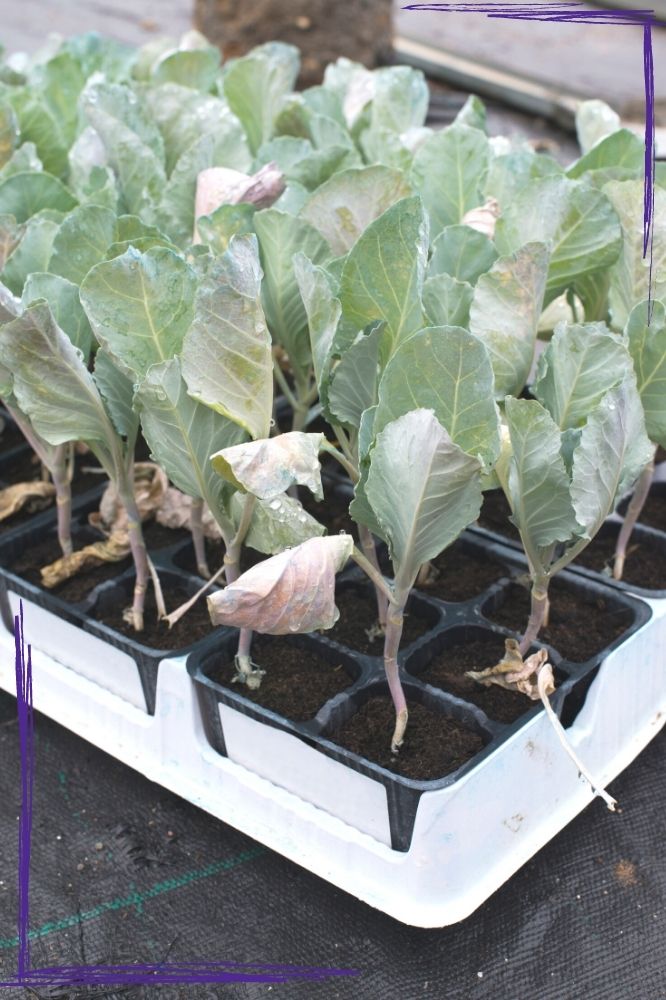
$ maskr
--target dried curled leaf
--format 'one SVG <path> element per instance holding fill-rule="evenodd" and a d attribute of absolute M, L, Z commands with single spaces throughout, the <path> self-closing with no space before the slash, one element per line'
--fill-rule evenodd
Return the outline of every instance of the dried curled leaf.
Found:
<path fill-rule="evenodd" d="M 111 534 L 109 538 L 89 545 L 57 560 L 53 563 L 41 569 L 41 582 L 44 587 L 50 589 L 78 574 L 104 564 L 122 561 L 130 554 L 129 536 L 125 533 Z"/>
<path fill-rule="evenodd" d="M 324 440 L 324 434 L 318 433 L 289 432 L 277 436 L 241 444 L 223 449 L 212 456 L 211 461 L 216 472 L 241 491 L 251 493 L 262 500 L 271 500 L 283 494 L 292 484 L 306 486 L 318 500 L 323 499 L 320 468 L 318 454 Z"/>
<path fill-rule="evenodd" d="M 41 569 L 42 584 L 47 588 L 52 588 L 79 573 L 103 564 L 121 561 L 131 553 L 127 512 L 121 502 L 113 484 L 109 483 L 101 499 L 99 511 L 90 514 L 88 518 L 90 524 L 107 536 L 104 540 L 93 543 Z M 164 472 L 151 462 L 135 463 L 134 472 L 134 490 L 141 521 L 154 517 L 162 502 L 168 487 L 168 480 Z"/>
<path fill-rule="evenodd" d="M 175 530 L 184 528 L 189 529 L 191 525 L 192 498 L 174 487 L 169 486 L 164 495 L 155 516 L 155 520 L 162 526 Z M 204 505 L 202 513 L 202 527 L 204 536 L 211 539 L 221 539 L 221 532 L 208 507 Z"/>
<path fill-rule="evenodd" d="M 250 628 L 258 632 L 278 635 L 331 628 L 339 618 L 339 612 L 335 604 L 335 574 L 345 566 L 353 551 L 353 538 L 348 535 L 342 535 L 310 539 L 298 546 L 257 564 L 224 589 L 208 598 L 208 607 L 213 624 Z"/>
<path fill-rule="evenodd" d="M 524 694 L 532 700 L 537 701 L 541 697 L 536 675 L 541 675 L 541 687 L 547 697 L 555 691 L 554 679 L 551 665 L 547 662 L 548 652 L 543 648 L 532 654 L 524 660 L 519 650 L 519 643 L 514 639 L 508 637 L 505 641 L 505 653 L 502 659 L 494 666 L 481 671 L 468 671 L 465 675 L 485 686 L 496 685 L 508 690 Z"/>
<path fill-rule="evenodd" d="M 50 505 L 52 499 L 55 495 L 55 488 L 52 483 L 41 481 L 33 481 L 25 483 L 17 483 L 0 490 L 0 522 L 5 520 L 24 509 L 31 513 L 35 513 Z"/>
<path fill-rule="evenodd" d="M 499 204 L 495 198 L 489 198 L 483 205 L 472 209 L 465 213 L 461 221 L 465 225 L 487 236 L 488 238 L 493 239 L 495 231 L 496 222 L 500 214 L 500 208 Z"/>
<path fill-rule="evenodd" d="M 134 464 L 134 493 L 137 506 L 142 523 L 154 517 L 161 506 L 169 485 L 167 476 L 158 465 L 148 462 L 140 462 Z M 127 514 L 113 484 L 109 483 L 101 499 L 99 511 L 89 516 L 89 523 L 107 535 L 115 534 L 121 531 L 127 531 Z"/>

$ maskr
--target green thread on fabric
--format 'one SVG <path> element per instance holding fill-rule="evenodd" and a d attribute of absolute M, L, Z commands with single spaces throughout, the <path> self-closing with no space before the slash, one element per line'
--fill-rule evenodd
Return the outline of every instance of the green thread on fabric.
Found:
<path fill-rule="evenodd" d="M 197 881 L 215 876 L 256 858 L 267 852 L 265 847 L 257 846 L 233 858 L 214 862 L 200 869 L 160 882 L 141 893 L 134 891 L 129 895 L 104 902 L 91 909 L 43 925 L 39 928 L 29 931 L 29 940 L 36 940 L 99 918 L 106 912 L 133 908 L 140 914 L 144 904 L 167 893 L 186 887 Z M 0 940 L 0 951 L 18 947 L 18 937 Z"/>

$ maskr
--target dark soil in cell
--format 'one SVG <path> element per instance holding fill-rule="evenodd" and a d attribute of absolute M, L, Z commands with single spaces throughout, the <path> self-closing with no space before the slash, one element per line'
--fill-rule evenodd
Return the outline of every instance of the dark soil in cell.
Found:
<path fill-rule="evenodd" d="M 252 660 L 266 671 L 259 690 L 252 690 L 241 684 L 232 683 L 235 670 L 233 663 L 226 662 L 209 671 L 209 677 L 255 703 L 295 721 L 306 721 L 312 719 L 326 702 L 351 685 L 352 679 L 342 663 L 330 662 L 311 649 L 305 649 L 283 638 L 254 635 L 252 646 Z"/>
<path fill-rule="evenodd" d="M 496 685 L 486 687 L 465 676 L 466 671 L 479 671 L 495 665 L 503 657 L 504 643 L 502 636 L 466 642 L 444 649 L 426 669 L 418 673 L 418 677 L 423 681 L 448 692 L 481 708 L 488 717 L 502 723 L 512 723 L 534 705 L 525 695 L 503 689 Z"/>
<path fill-rule="evenodd" d="M 628 545 L 623 574 L 623 582 L 654 590 L 666 589 L 666 565 L 662 549 L 651 546 L 649 541 L 643 539 L 638 540 L 634 534 Z M 580 554 L 574 565 L 580 565 L 611 577 L 615 558 L 616 537 L 597 537 Z"/>
<path fill-rule="evenodd" d="M 165 651 L 181 649 L 189 646 L 210 634 L 213 629 L 204 596 L 170 629 L 164 621 L 158 621 L 153 587 L 150 583 L 146 596 L 144 619 L 144 629 L 140 632 L 136 632 L 132 625 L 123 620 L 123 611 L 132 604 L 132 590 L 110 611 L 101 611 L 95 615 L 95 619 L 143 645 Z M 162 579 L 162 588 L 166 606 L 168 612 L 175 610 L 192 596 L 180 582 Z"/>
<path fill-rule="evenodd" d="M 573 662 L 585 662 L 593 657 L 626 631 L 633 621 L 629 608 L 615 607 L 606 598 L 599 595 L 587 595 L 580 591 L 570 589 L 555 581 L 550 590 L 550 618 L 548 626 L 542 628 L 537 641 L 548 643 L 564 657 Z M 486 616 L 493 621 L 518 633 L 523 633 L 528 620 L 530 605 L 529 591 L 518 584 L 512 584 L 505 593 L 502 605 L 493 611 L 489 608 L 483 609 Z"/>
<path fill-rule="evenodd" d="M 638 522 L 666 532 L 666 493 L 662 485 L 658 492 L 654 490 L 650 493 L 641 513 Z"/>
<path fill-rule="evenodd" d="M 340 618 L 333 628 L 324 632 L 325 636 L 362 653 L 377 656 L 383 656 L 383 639 L 382 635 L 370 642 L 366 633 L 377 621 L 377 607 L 373 592 L 367 592 L 350 587 L 338 590 L 336 594 L 336 604 L 340 612 Z M 418 616 L 415 610 L 405 612 L 403 632 L 400 645 L 401 651 L 432 628 L 428 621 Z"/>
<path fill-rule="evenodd" d="M 326 495 L 325 502 L 318 502 L 308 490 L 302 488 L 299 492 L 299 498 L 305 510 L 327 528 L 328 534 L 337 534 L 343 531 L 358 539 L 358 528 L 349 515 L 349 506 L 351 502 L 351 497 L 344 497 L 339 494 L 329 490 Z"/>
<path fill-rule="evenodd" d="M 221 539 L 207 539 L 205 541 L 205 548 L 208 567 L 212 575 L 221 568 L 224 558 L 224 545 Z M 194 574 L 198 573 L 193 546 L 191 541 L 186 545 L 174 556 L 174 563 L 181 569 Z M 268 557 L 246 545 L 243 550 L 241 556 L 241 572 L 244 572 Z"/>
<path fill-rule="evenodd" d="M 446 601 L 459 602 L 470 600 L 478 596 L 494 583 L 504 576 L 509 575 L 509 571 L 503 564 L 483 553 L 465 548 L 459 541 L 441 554 L 432 564 L 437 574 L 431 582 L 417 584 L 418 589 L 430 596 Z"/>
<path fill-rule="evenodd" d="M 103 582 L 113 579 L 131 566 L 131 558 L 128 557 L 120 562 L 104 564 L 90 569 L 86 572 L 78 574 L 49 591 L 64 600 L 74 603 L 82 602 L 87 598 L 94 587 Z M 56 538 L 52 537 L 44 541 L 35 544 L 25 549 L 9 568 L 25 580 L 38 586 L 42 586 L 40 569 L 62 557 L 62 553 Z M 78 546 L 75 539 L 75 546 L 82 547 L 81 543 Z"/>
<path fill-rule="evenodd" d="M 167 548 L 192 537 L 188 529 L 182 528 L 175 529 L 166 527 L 153 520 L 143 523 L 143 534 L 145 543 L 149 552 L 153 552 L 163 548 Z"/>
<path fill-rule="evenodd" d="M 519 538 L 519 534 L 516 528 L 509 520 L 511 511 L 505 496 L 501 490 L 492 490 L 484 494 L 483 503 L 478 522 L 480 526 L 487 529 L 512 538 Z"/>
<path fill-rule="evenodd" d="M 389 696 L 376 696 L 369 699 L 349 721 L 328 737 L 341 746 L 391 771 L 413 780 L 431 780 L 440 778 L 456 770 L 476 755 L 484 745 L 481 737 L 461 723 L 413 701 L 409 704 L 409 719 L 404 743 L 398 755 L 391 754 L 390 745 L 396 718 Z"/>
<path fill-rule="evenodd" d="M 41 479 L 41 464 L 32 450 L 27 450 L 19 455 L 2 469 L 0 476 L 5 483 L 12 485 L 23 482 L 30 482 Z"/>
<path fill-rule="evenodd" d="M 0 414 L 0 455 L 16 447 L 21 444 L 25 443 L 25 439 L 22 433 L 16 425 L 8 420 L 6 422 L 4 417 Z"/>
<path fill-rule="evenodd" d="M 656 453 L 655 460 L 656 465 L 666 462 L 666 450 L 661 446 L 659 446 Z"/>
<path fill-rule="evenodd" d="M 72 603 L 80 603 L 86 599 L 94 587 L 101 583 L 114 579 L 132 566 L 132 558 L 128 556 L 119 562 L 103 564 L 78 574 L 49 591 Z M 29 582 L 41 586 L 41 568 L 61 558 L 62 553 L 56 537 L 52 536 L 25 549 L 21 554 L 10 566 L 11 570 Z M 164 528 L 153 521 L 144 525 L 144 536 L 149 552 L 179 541 L 181 536 L 187 537 L 189 533 Z M 85 542 L 74 540 L 75 548 L 81 548 L 95 539 L 91 538 Z"/>

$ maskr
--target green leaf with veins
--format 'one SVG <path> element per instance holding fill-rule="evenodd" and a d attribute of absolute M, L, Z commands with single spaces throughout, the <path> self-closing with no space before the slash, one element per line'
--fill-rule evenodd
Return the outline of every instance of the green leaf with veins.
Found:
<path fill-rule="evenodd" d="M 19 223 L 25 222 L 37 213 L 49 209 L 66 213 L 75 207 L 76 201 L 64 185 L 55 177 L 43 171 L 27 171 L 10 176 L 0 184 L 0 214 L 12 214 Z"/>
<path fill-rule="evenodd" d="M 623 380 L 630 368 L 630 361 L 625 344 L 602 323 L 569 324 L 561 323 L 556 326 L 552 339 L 539 360 L 534 390 L 536 397 L 547 409 L 561 430 L 580 428 L 609 389 Z"/>
<path fill-rule="evenodd" d="M 247 55 L 227 63 L 223 70 L 222 84 L 227 101 L 244 126 L 252 151 L 256 152 L 262 143 L 268 140 L 273 134 L 274 122 L 283 99 L 294 87 L 299 70 L 300 60 L 298 50 L 293 46 L 278 42 L 271 42 L 255 48 Z"/>
<path fill-rule="evenodd" d="M 651 441 L 666 448 L 666 309 L 664 302 L 656 301 L 651 304 L 651 316 L 648 324 L 649 307 L 646 301 L 635 306 L 630 315 L 625 331 L 625 336 L 635 369 L 638 390 L 644 410 L 647 432 Z"/>
<path fill-rule="evenodd" d="M 170 358 L 179 351 L 193 315 L 193 301 L 196 283 L 194 273 L 184 260 L 166 248 L 156 247 L 143 254 L 131 247 L 122 256 L 101 263 L 92 268 L 81 285 L 81 299 L 97 339 L 125 374 L 136 381 L 144 377 L 150 366 Z"/>
<path fill-rule="evenodd" d="M 442 273 L 426 279 L 423 289 L 423 306 L 428 319 L 432 325 L 441 326 L 452 326 L 467 327 L 469 323 L 470 309 L 473 300 L 474 290 L 468 282 L 459 281 L 448 274 Z"/>
<path fill-rule="evenodd" d="M 611 181 L 603 188 L 619 217 L 623 236 L 622 247 L 619 257 L 611 270 L 609 300 L 612 325 L 619 330 L 624 329 L 634 306 L 648 297 L 650 285 L 650 271 L 652 275 L 651 297 L 656 300 L 666 299 L 666 190 L 656 186 L 654 190 L 654 199 L 651 262 L 649 254 L 643 257 L 643 218 L 644 186 L 642 180 Z"/>
<path fill-rule="evenodd" d="M 474 284 L 482 274 L 488 271 L 497 259 L 498 254 L 491 240 L 484 234 L 477 231 L 466 225 L 460 224 L 445 227 L 434 241 L 432 247 L 432 253 L 428 267 L 428 277 L 447 274 L 459 281 Z"/>
<path fill-rule="evenodd" d="M 337 173 L 313 192 L 301 212 L 301 216 L 321 233 L 335 256 L 346 254 L 367 227 L 394 203 L 410 194 L 409 186 L 402 172 L 378 165 L 349 169 Z"/>
<path fill-rule="evenodd" d="M 505 404 L 506 419 L 510 435 L 512 451 L 506 474 L 505 487 L 512 510 L 512 520 L 519 530 L 526 552 L 537 572 L 544 564 L 540 551 L 557 542 L 567 542 L 580 533 L 581 527 L 577 522 L 570 494 L 570 482 L 561 453 L 561 436 L 559 428 L 545 408 L 538 401 L 507 398 Z"/>
<path fill-rule="evenodd" d="M 274 209 L 267 209 L 256 214 L 254 218 L 264 276 L 261 289 L 263 306 L 273 341 L 285 349 L 297 377 L 305 378 L 311 364 L 311 353 L 307 317 L 294 270 L 293 258 L 296 253 L 301 252 L 315 264 L 323 264 L 332 256 L 329 246 L 317 231 L 305 221 Z"/>
<path fill-rule="evenodd" d="M 444 227 L 460 223 L 465 213 L 483 202 L 482 192 L 489 159 L 489 147 L 487 137 L 476 128 L 461 124 L 454 124 L 434 134 L 421 145 L 414 156 L 410 180 L 413 187 L 421 193 L 430 218 L 431 232 L 433 237 L 439 234 Z"/>
<path fill-rule="evenodd" d="M 80 350 L 86 359 L 90 354 L 93 341 L 93 334 L 87 317 L 80 302 L 78 286 L 57 275 L 41 272 L 33 272 L 28 277 L 23 288 L 22 301 L 24 306 L 39 299 L 44 299 L 48 302 L 55 320 L 59 327 L 68 335 L 74 346 Z"/>
<path fill-rule="evenodd" d="M 101 347 L 96 353 L 94 365 L 94 377 L 95 383 L 102 397 L 107 411 L 118 434 L 129 439 L 135 440 L 139 422 L 138 415 L 133 406 L 134 394 L 134 385 L 119 369 Z"/>
<path fill-rule="evenodd" d="M 244 540 L 245 545 L 267 555 L 274 555 L 300 544 L 310 538 L 323 536 L 327 529 L 306 512 L 299 501 L 284 494 L 269 501 L 257 500 L 254 507 L 250 526 Z M 234 493 L 231 499 L 231 510 L 237 525 L 240 521 L 244 507 L 244 500 L 240 494 Z"/>
<path fill-rule="evenodd" d="M 47 270 L 54 240 L 60 225 L 59 214 L 47 210 L 39 213 L 31 218 L 25 225 L 20 241 L 6 261 L 1 276 L 2 280 L 16 296 L 21 296 L 26 279 L 30 273 Z"/>
<path fill-rule="evenodd" d="M 412 586 L 421 565 L 439 555 L 471 523 L 477 519 L 482 502 L 480 462 L 458 448 L 430 410 L 416 409 L 387 424 L 377 436 L 370 457 L 370 465 L 365 484 L 365 494 L 389 547 L 398 585 L 406 590 Z"/>
<path fill-rule="evenodd" d="M 620 384 L 609 390 L 589 416 L 573 456 L 571 495 L 577 519 L 584 528 L 587 538 L 593 538 L 621 497 L 634 483 L 652 457 L 654 450 L 646 434 L 644 416 L 633 370 Z"/>
<path fill-rule="evenodd" d="M 273 394 L 273 373 L 271 343 L 260 299 L 262 271 L 259 265 L 256 240 L 254 236 L 233 237 L 227 251 L 212 262 L 197 291 L 194 318 L 183 345 L 182 358 L 183 376 L 193 397 L 243 427 L 256 439 L 268 436 L 272 416 Z"/>
<path fill-rule="evenodd" d="M 622 234 L 617 216 L 607 196 L 583 181 L 570 180 L 564 177 L 552 176 L 531 183 L 517 193 L 511 202 L 503 207 L 503 213 L 496 226 L 495 242 L 501 254 L 506 255 L 516 251 L 527 242 L 537 241 L 551 244 L 551 253 L 546 292 L 546 304 L 580 278 L 610 266 L 617 260 L 622 244 Z"/>
<path fill-rule="evenodd" d="M 422 330 L 400 346 L 386 366 L 379 385 L 379 401 L 375 418 L 375 434 L 390 422 L 414 409 L 431 409 L 456 446 L 471 455 L 478 456 L 485 466 L 491 466 L 499 453 L 499 418 L 493 395 L 493 374 L 487 351 L 481 341 L 464 329 L 453 327 L 436 327 Z"/>
<path fill-rule="evenodd" d="M 215 472 L 210 462 L 210 456 L 219 449 L 230 446 L 243 440 L 245 433 L 240 426 L 209 407 L 192 399 L 181 373 L 181 364 L 179 358 L 172 358 L 152 367 L 136 389 L 134 404 L 139 414 L 143 433 L 150 448 L 152 457 L 158 462 L 176 486 L 190 497 L 204 499 L 228 540 L 233 532 L 227 512 L 230 489 Z"/>
<path fill-rule="evenodd" d="M 28 308 L 16 319 L 0 328 L 0 355 L 13 375 L 13 390 L 20 407 L 29 417 L 38 433 L 52 445 L 78 440 L 112 446 L 116 436 L 95 383 L 80 353 L 55 323 L 47 303 L 39 302 Z"/>
<path fill-rule="evenodd" d="M 379 362 L 381 342 L 384 335 L 384 328 L 380 326 L 362 336 L 344 352 L 341 359 L 333 370 L 327 394 L 328 409 L 336 421 L 355 430 L 359 428 L 363 412 L 376 403 L 379 378 Z"/>
<path fill-rule="evenodd" d="M 427 223 L 421 199 L 414 197 L 399 201 L 368 226 L 347 256 L 342 269 L 339 294 L 344 318 L 359 330 L 376 321 L 384 321 L 387 327 L 386 348 L 388 357 L 405 340 L 423 326 L 423 312 L 421 298 L 425 274 L 428 240 Z"/>
<path fill-rule="evenodd" d="M 529 243 L 510 256 L 499 258 L 487 273 L 479 278 L 473 293 L 469 319 L 469 330 L 484 343 L 489 353 L 495 377 L 495 395 L 499 400 L 508 394 L 518 395 L 526 384 L 533 360 L 539 319 L 542 309 L 549 259 L 548 249 L 543 243 Z"/>

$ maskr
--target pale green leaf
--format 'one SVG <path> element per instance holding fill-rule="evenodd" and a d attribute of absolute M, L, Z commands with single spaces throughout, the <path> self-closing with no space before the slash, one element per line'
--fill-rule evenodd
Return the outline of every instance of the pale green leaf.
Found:
<path fill-rule="evenodd" d="M 600 100 L 587 100 L 579 104 L 576 113 L 576 128 L 579 145 L 585 155 L 601 141 L 620 129 L 620 117 L 609 105 Z"/>
<path fill-rule="evenodd" d="M 539 241 L 551 245 L 551 254 L 546 293 L 547 303 L 583 276 L 610 266 L 617 260 L 622 244 L 622 235 L 618 218 L 606 195 L 582 181 L 575 181 L 562 177 L 549 177 L 530 184 L 518 193 L 510 203 L 503 207 L 503 213 L 497 224 L 495 236 L 496 245 L 502 254 L 512 253 L 527 242 Z"/>
<path fill-rule="evenodd" d="M 54 241 L 60 224 L 53 216 L 51 212 L 47 210 L 32 217 L 27 223 L 20 241 L 6 261 L 1 277 L 3 281 L 15 295 L 21 296 L 26 279 L 31 272 L 47 271 Z"/>
<path fill-rule="evenodd" d="M 466 225 L 446 226 L 433 242 L 432 253 L 427 272 L 430 277 L 446 273 L 459 281 L 474 285 L 482 273 L 486 273 L 497 259 L 498 254 L 491 240 L 484 234 Z"/>
<path fill-rule="evenodd" d="M 384 333 L 383 327 L 380 326 L 358 340 L 344 352 L 341 359 L 333 371 L 327 394 L 328 409 L 337 421 L 355 430 L 359 428 L 363 412 L 376 403 L 379 377 L 379 360 L 381 340 Z"/>
<path fill-rule="evenodd" d="M 467 526 L 478 518 L 482 499 L 480 462 L 457 447 L 430 410 L 418 409 L 405 414 L 387 425 L 377 436 L 371 455 L 370 466 L 365 487 L 366 495 L 386 538 L 398 581 L 406 588 L 411 587 L 421 565 L 433 559 L 452 543 Z"/>
<path fill-rule="evenodd" d="M 478 279 L 471 304 L 469 330 L 485 344 L 489 353 L 495 377 L 495 395 L 499 400 L 508 394 L 518 395 L 525 385 L 531 368 L 535 348 L 537 329 L 542 308 L 549 261 L 548 249 L 541 243 L 529 243 L 512 255 L 498 259 L 489 271 Z"/>
<path fill-rule="evenodd" d="M 12 214 L 19 223 L 26 221 L 39 212 L 48 209 L 64 212 L 68 212 L 75 207 L 76 201 L 63 184 L 55 177 L 43 171 L 28 171 L 12 175 L 0 184 L 0 214 Z"/>
<path fill-rule="evenodd" d="M 389 353 L 414 332 L 423 326 L 423 314 L 421 296 L 425 272 L 428 241 L 427 223 L 420 197 L 402 199 L 386 211 L 366 229 L 357 241 L 344 262 L 339 295 L 345 319 L 360 329 L 375 321 L 383 321 L 387 324 Z"/>
<path fill-rule="evenodd" d="M 224 69 L 223 84 L 224 93 L 232 110 L 241 121 L 247 134 L 251 149 L 256 152 L 262 144 L 272 136 L 274 122 L 284 96 L 293 90 L 298 75 L 300 62 L 298 50 L 293 46 L 278 42 L 271 42 L 253 49 L 248 55 L 227 63 Z"/>
<path fill-rule="evenodd" d="M 603 180 L 610 180 L 616 173 L 619 179 L 624 175 L 639 175 L 644 170 L 645 152 L 644 142 L 631 130 L 623 128 L 604 138 L 567 169 L 567 176 L 575 179 L 592 172 L 598 177 L 598 172 L 603 172 Z"/>
<path fill-rule="evenodd" d="M 456 123 L 476 128 L 485 133 L 487 132 L 487 117 L 486 108 L 483 102 L 475 95 L 469 95 L 461 109 L 456 116 L 455 121 Z"/>
<path fill-rule="evenodd" d="M 472 286 L 466 282 L 460 281 L 445 273 L 426 278 L 423 289 L 423 306 L 430 324 L 434 326 L 449 326 L 468 327 L 469 323 L 470 310 L 474 293 Z"/>
<path fill-rule="evenodd" d="M 135 381 L 144 377 L 151 365 L 169 359 L 179 351 L 192 318 L 195 281 L 194 273 L 184 260 L 166 248 L 156 247 L 143 254 L 130 247 L 121 257 L 99 263 L 88 273 L 81 286 L 81 299 L 97 339 L 124 373 Z"/>
<path fill-rule="evenodd" d="M 95 383 L 101 395 L 108 413 L 118 434 L 135 441 L 138 426 L 138 416 L 133 407 L 134 385 L 119 369 L 104 350 L 100 348 L 95 354 L 94 375 Z"/>
<path fill-rule="evenodd" d="M 53 242 L 53 247 L 48 269 L 52 273 L 63 277 L 76 284 L 80 284 L 90 268 L 104 259 L 107 249 L 117 238 L 117 225 L 115 213 L 108 209 L 97 205 L 80 205 L 65 217 Z"/>
<path fill-rule="evenodd" d="M 273 390 L 273 376 L 271 342 L 260 300 L 261 274 L 254 236 L 233 237 L 227 252 L 214 260 L 198 289 L 195 304 L 195 316 L 184 343 L 182 359 L 183 375 L 192 396 L 242 426 L 255 438 L 267 437 L 272 416 Z"/>
<path fill-rule="evenodd" d="M 316 230 L 305 221 L 274 209 L 268 209 L 255 214 L 255 226 L 259 244 L 264 275 L 262 286 L 262 300 L 269 328 L 274 342 L 285 348 L 294 369 L 306 373 L 310 367 L 311 359 L 307 317 L 294 272 L 293 257 L 298 252 L 302 252 L 315 264 L 324 264 L 332 256 L 328 245 Z"/>
<path fill-rule="evenodd" d="M 56 324 L 46 303 L 41 302 L 27 308 L 20 317 L 0 328 L 0 355 L 14 376 L 13 390 L 20 407 L 30 418 L 37 432 L 52 446 L 78 440 L 105 444 L 115 438 L 114 432 L 93 379 L 80 353 Z"/>
<path fill-rule="evenodd" d="M 3 102 L 0 106 L 0 167 L 4 167 L 10 159 L 19 142 L 19 132 L 18 125 L 15 114 L 10 105 Z"/>
<path fill-rule="evenodd" d="M 643 255 L 643 233 L 644 185 L 642 180 L 627 181 L 610 181 L 604 188 L 604 192 L 610 199 L 620 220 L 623 238 L 621 251 L 616 264 L 612 269 L 609 300 L 612 323 L 617 330 L 623 330 L 634 306 L 647 298 L 650 286 L 650 254 Z M 652 244 L 652 285 L 651 298 L 656 299 L 666 299 L 666 190 L 655 186 L 654 198 Z"/>
<path fill-rule="evenodd" d="M 436 327 L 422 330 L 400 346 L 386 367 L 379 386 L 379 400 L 375 420 L 375 433 L 390 422 L 414 409 L 431 409 L 456 446 L 471 455 L 478 456 L 487 467 L 494 462 L 499 452 L 499 419 L 493 396 L 493 373 L 487 352 L 483 344 L 466 330 L 453 327 Z"/>
<path fill-rule="evenodd" d="M 79 349 L 85 358 L 89 356 L 93 341 L 93 334 L 87 317 L 80 302 L 78 286 L 57 275 L 41 272 L 34 272 L 29 275 L 23 289 L 22 300 L 24 307 L 41 298 L 47 301 L 57 325 L 68 335 L 73 345 Z"/>
<path fill-rule="evenodd" d="M 18 245 L 24 233 L 24 226 L 18 224 L 13 215 L 0 215 L 0 269 L 4 268 L 6 262 L 13 251 Z"/>
<path fill-rule="evenodd" d="M 190 396 L 181 374 L 181 365 L 178 358 L 173 358 L 152 367 L 137 387 L 134 404 L 139 413 L 143 433 L 153 456 L 176 486 L 189 496 L 205 500 L 213 515 L 225 534 L 230 535 L 230 527 L 225 505 L 229 488 L 211 467 L 210 456 L 217 450 L 243 440 L 244 432 L 239 426 L 211 408 L 199 403 Z"/>
<path fill-rule="evenodd" d="M 527 553 L 533 564 L 533 570 L 538 571 L 541 561 L 539 551 L 557 542 L 568 542 L 580 532 L 571 500 L 569 478 L 561 454 L 561 437 L 559 429 L 548 412 L 537 401 L 509 398 L 504 403 L 512 450 L 508 468 L 508 494 L 513 520 L 520 532 Z"/>
<path fill-rule="evenodd" d="M 285 494 L 270 501 L 257 500 L 254 507 L 251 523 L 244 541 L 245 545 L 267 555 L 275 555 L 300 544 L 308 539 L 324 535 L 327 529 L 306 512 L 299 501 Z M 236 524 L 240 519 L 244 501 L 240 494 L 234 493 L 231 500 L 231 506 Z"/>
<path fill-rule="evenodd" d="M 460 223 L 467 211 L 480 205 L 484 200 L 482 192 L 489 159 L 488 141 L 483 132 L 465 125 L 455 124 L 434 134 L 421 145 L 414 156 L 411 179 L 413 187 L 421 193 L 430 218 L 433 239 L 446 226 Z"/>
<path fill-rule="evenodd" d="M 583 527 L 587 538 L 594 537 L 623 494 L 632 486 L 653 455 L 654 449 L 646 434 L 644 417 L 633 370 L 623 382 L 608 391 L 590 415 L 582 431 L 579 444 L 574 450 L 571 495 L 577 519 Z"/>
<path fill-rule="evenodd" d="M 301 212 L 302 217 L 318 230 L 327 242 L 336 256 L 347 253 L 367 227 L 394 203 L 410 194 L 409 187 L 402 173 L 383 166 L 370 166 L 342 171 L 336 174 L 313 193 Z"/>
<path fill-rule="evenodd" d="M 35 145 L 30 142 L 26 142 L 17 149 L 12 154 L 0 171 L 0 182 L 18 173 L 41 171 L 43 169 L 43 165 L 37 154 Z"/>
<path fill-rule="evenodd" d="M 647 432 L 651 441 L 666 448 L 666 308 L 663 302 L 658 301 L 651 304 L 651 316 L 648 324 L 649 307 L 647 302 L 640 303 L 632 310 L 625 330 L 625 334 L 636 374 L 638 390 L 644 410 Z"/>
<path fill-rule="evenodd" d="M 561 430 L 581 427 L 609 389 L 623 380 L 631 366 L 630 357 L 621 339 L 610 332 L 603 322 L 579 324 L 558 323 L 548 346 L 539 360 L 534 392 Z"/>
<path fill-rule="evenodd" d="M 219 49 L 210 47 L 178 51 L 167 53 L 160 58 L 153 67 L 151 77 L 158 84 L 170 82 L 201 91 L 208 91 L 214 83 L 220 64 L 221 59 Z"/>
<path fill-rule="evenodd" d="M 221 254 L 227 250 L 232 237 L 238 235 L 246 235 L 253 232 L 253 223 L 256 206 L 248 202 L 238 204 L 223 204 L 208 216 L 202 216 L 197 219 L 197 228 L 201 243 L 207 244 L 215 254 Z"/>

